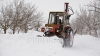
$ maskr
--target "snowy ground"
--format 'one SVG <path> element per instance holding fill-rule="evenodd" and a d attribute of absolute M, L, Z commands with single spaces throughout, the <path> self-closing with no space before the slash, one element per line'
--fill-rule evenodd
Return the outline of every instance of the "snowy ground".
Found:
<path fill-rule="evenodd" d="M 35 35 L 41 34 L 43 33 L 35 32 L 36 31 L 26 34 L 16 34 L 12 35 L 6 34 L 8 35 L 0 34 L 0 56 L 100 56 L 100 39 L 87 35 L 81 35 L 83 36 L 79 35 L 75 35 L 74 42 L 74 43 L 73 47 L 69 48 L 70 47 L 64 48 L 62 48 L 62 40 L 56 37 L 57 36 L 52 37 L 48 38 L 50 37 L 38 37 Z"/>

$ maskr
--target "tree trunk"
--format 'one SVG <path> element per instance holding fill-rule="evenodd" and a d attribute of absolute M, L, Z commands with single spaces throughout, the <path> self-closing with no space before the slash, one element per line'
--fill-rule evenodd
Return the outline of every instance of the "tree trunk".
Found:
<path fill-rule="evenodd" d="M 98 37 L 97 30 L 95 30 L 95 37 Z"/>
<path fill-rule="evenodd" d="M 13 30 L 13 34 L 15 34 L 15 30 Z"/>
<path fill-rule="evenodd" d="M 91 35 L 91 30 L 89 28 L 89 35 Z"/>
<path fill-rule="evenodd" d="M 13 29 L 13 34 L 15 34 L 15 26 Z"/>
<path fill-rule="evenodd" d="M 28 29 L 27 30 L 27 25 L 25 25 L 25 33 L 27 33 Z"/>
<path fill-rule="evenodd" d="M 6 28 L 4 28 L 4 34 L 6 34 Z"/>
<path fill-rule="evenodd" d="M 7 30 L 5 25 L 4 28 L 4 34 L 6 34 L 6 30 Z"/>
<path fill-rule="evenodd" d="M 19 33 L 20 29 L 19 31 L 18 29 L 18 35 Z"/>
<path fill-rule="evenodd" d="M 25 33 L 27 33 L 27 29 L 25 29 Z"/>

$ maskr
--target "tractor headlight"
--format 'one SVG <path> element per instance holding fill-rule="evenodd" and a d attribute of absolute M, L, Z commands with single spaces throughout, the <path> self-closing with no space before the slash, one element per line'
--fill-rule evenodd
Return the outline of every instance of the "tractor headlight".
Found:
<path fill-rule="evenodd" d="M 43 26 L 41 29 L 41 32 L 44 32 L 45 28 Z"/>

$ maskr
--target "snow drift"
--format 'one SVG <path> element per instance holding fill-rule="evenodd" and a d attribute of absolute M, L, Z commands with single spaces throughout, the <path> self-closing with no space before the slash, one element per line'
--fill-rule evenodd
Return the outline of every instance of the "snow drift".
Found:
<path fill-rule="evenodd" d="M 12 35 L 8 34 L 4 35 L 6 34 L 0 34 L 0 56 L 100 56 L 100 39 L 87 35 L 75 35 L 74 39 L 74 43 L 73 47 L 69 48 L 70 47 L 62 48 L 62 39 L 57 38 L 56 36 L 50 37 L 37 37 L 38 34 L 42 35 L 42 33 L 34 31 L 26 34 L 16 34 Z"/>

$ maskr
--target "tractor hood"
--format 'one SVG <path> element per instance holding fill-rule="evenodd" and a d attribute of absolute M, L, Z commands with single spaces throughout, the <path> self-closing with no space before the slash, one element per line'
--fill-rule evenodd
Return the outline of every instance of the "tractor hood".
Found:
<path fill-rule="evenodd" d="M 45 27 L 53 27 L 53 24 L 45 24 Z"/>

